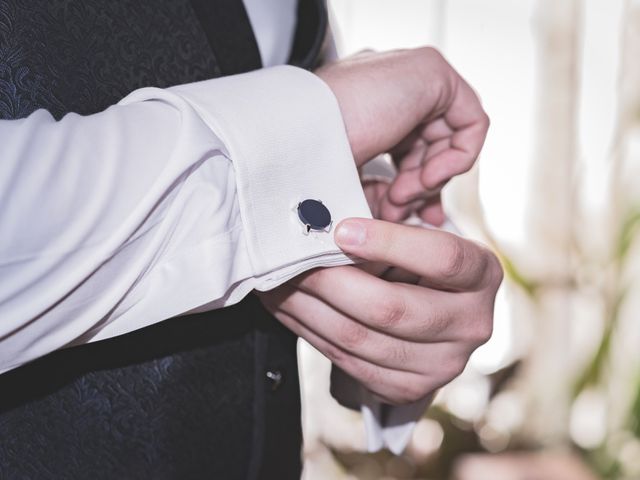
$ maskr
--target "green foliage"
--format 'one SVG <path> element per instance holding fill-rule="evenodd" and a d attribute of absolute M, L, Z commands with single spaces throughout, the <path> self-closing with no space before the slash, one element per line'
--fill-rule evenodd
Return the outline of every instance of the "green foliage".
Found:
<path fill-rule="evenodd" d="M 519 286 L 526 292 L 529 297 L 534 297 L 538 288 L 538 283 L 526 278 L 509 257 L 500 252 L 497 252 L 505 273 L 506 277 Z"/>
<path fill-rule="evenodd" d="M 605 372 L 613 345 L 615 331 L 619 321 L 620 309 L 627 294 L 626 289 L 618 288 L 614 291 L 615 297 L 608 306 L 605 330 L 599 345 L 593 357 L 583 372 L 575 382 L 573 392 L 574 398 L 587 388 L 602 384 L 605 380 Z M 624 219 L 615 246 L 612 261 L 616 269 L 618 282 L 625 267 L 631 250 L 640 232 L 640 208 L 635 208 L 630 210 Z M 618 479 L 622 475 L 623 467 L 607 447 L 604 445 L 596 450 L 584 452 L 585 459 L 603 479 Z M 635 396 L 632 402 L 626 427 L 636 438 L 640 438 L 640 375 L 638 375 L 635 388 Z"/>
<path fill-rule="evenodd" d="M 601 479 L 614 480 L 619 480 L 622 473 L 622 468 L 619 462 L 608 453 L 607 449 L 604 446 L 594 451 L 586 452 L 585 451 L 584 460 Z"/>
<path fill-rule="evenodd" d="M 629 426 L 631 431 L 636 438 L 640 438 L 640 374 L 636 381 L 635 393 L 635 397 L 630 411 L 629 420 Z"/>
<path fill-rule="evenodd" d="M 595 354 L 583 372 L 575 382 L 573 390 L 574 398 L 578 396 L 585 388 L 594 386 L 599 384 L 605 370 L 611 349 L 612 343 L 612 339 L 618 319 L 620 307 L 624 300 L 626 292 L 622 292 L 613 303 L 608 316 L 604 333 Z"/>
<path fill-rule="evenodd" d="M 615 253 L 615 259 L 618 264 L 623 264 L 635 239 L 640 227 L 640 208 L 636 207 L 630 211 L 624 220 L 618 238 Z"/>
<path fill-rule="evenodd" d="M 626 294 L 626 289 L 619 292 L 609 307 L 606 322 L 606 326 L 601 341 L 595 354 L 583 372 L 575 382 L 573 392 L 575 397 L 586 388 L 600 383 L 612 346 L 612 337 L 618 322 L 620 308 L 624 301 Z M 634 208 L 629 211 L 624 220 L 620 229 L 612 259 L 619 272 L 623 269 L 630 250 L 633 245 L 640 228 L 640 208 Z"/>

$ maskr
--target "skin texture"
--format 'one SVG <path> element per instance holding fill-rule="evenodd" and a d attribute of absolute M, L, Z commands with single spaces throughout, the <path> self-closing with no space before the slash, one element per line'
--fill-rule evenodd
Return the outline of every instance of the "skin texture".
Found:
<path fill-rule="evenodd" d="M 392 184 L 377 185 L 368 198 L 375 215 L 385 220 L 347 219 L 339 224 L 334 233 L 336 242 L 345 252 L 367 261 L 361 265 L 318 269 L 300 275 L 279 288 L 259 295 L 266 307 L 288 328 L 305 339 L 339 367 L 389 404 L 404 404 L 426 397 L 461 373 L 473 351 L 491 337 L 495 295 L 502 278 L 502 270 L 496 257 L 487 249 L 473 242 L 448 233 L 397 224 L 414 211 L 431 223 L 440 224 L 443 218 L 439 191 L 449 179 L 468 170 L 475 161 L 484 141 L 489 123 L 476 95 L 436 50 L 425 48 L 380 54 L 366 53 L 322 68 L 317 73 L 332 89 L 338 100 L 353 153 L 358 167 L 379 153 L 392 152 L 400 172 Z"/>
<path fill-rule="evenodd" d="M 322 68 L 316 72 L 332 89 L 338 100 L 356 163 L 359 167 L 380 153 L 390 152 L 399 170 L 399 174 L 391 185 L 381 184 L 371 206 L 376 217 L 392 221 L 404 220 L 413 212 L 418 212 L 425 221 L 439 226 L 444 218 L 440 197 L 441 188 L 453 177 L 469 170 L 473 165 L 483 145 L 489 126 L 489 120 L 477 96 L 468 84 L 447 62 L 437 50 L 428 47 L 377 54 L 366 52 Z"/>

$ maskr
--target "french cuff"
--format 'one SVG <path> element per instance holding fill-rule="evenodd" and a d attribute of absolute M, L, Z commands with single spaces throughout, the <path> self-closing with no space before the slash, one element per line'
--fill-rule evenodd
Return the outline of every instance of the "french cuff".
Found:
<path fill-rule="evenodd" d="M 362 387 L 363 395 L 360 409 L 365 422 L 367 441 L 367 448 L 369 452 L 375 452 L 385 447 L 395 454 L 400 455 L 409 443 L 418 420 L 422 417 L 432 401 L 432 395 L 411 403 L 399 406 L 394 406 L 383 404 L 368 391 Z"/>
<path fill-rule="evenodd" d="M 398 406 L 394 406 L 383 403 L 352 377 L 334 365 L 331 371 L 331 395 L 344 407 L 360 411 L 365 425 L 366 433 L 367 451 L 374 452 L 386 448 L 395 454 L 400 455 L 410 442 L 416 424 L 423 415 L 432 401 L 433 394 L 411 403 Z"/>
<path fill-rule="evenodd" d="M 224 143 L 235 170 L 239 207 L 256 289 L 269 290 L 302 272 L 318 266 L 332 266 L 353 263 L 333 242 L 333 227 L 343 219 L 349 217 L 371 217 L 352 155 L 337 100 L 327 85 L 315 75 L 299 68 L 288 66 L 280 66 L 215 80 L 215 89 L 206 82 L 178 86 L 169 89 L 186 100 Z M 306 231 L 297 214 L 297 205 L 305 199 L 320 200 L 331 214 L 332 224 L 324 231 Z"/>

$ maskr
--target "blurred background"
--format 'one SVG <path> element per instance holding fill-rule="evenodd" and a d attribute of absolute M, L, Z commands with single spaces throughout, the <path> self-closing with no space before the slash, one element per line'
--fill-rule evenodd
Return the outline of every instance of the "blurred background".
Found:
<path fill-rule="evenodd" d="M 415 430 L 410 446 L 401 457 L 385 452 L 367 455 L 362 419 L 358 413 L 341 408 L 329 395 L 329 362 L 305 344 L 300 346 L 304 414 L 306 479 L 377 479 L 532 480 L 640 479 L 640 247 L 636 241 L 640 218 L 640 1 L 636 0 L 394 0 L 330 0 L 337 46 L 341 57 L 365 48 L 381 50 L 430 44 L 439 48 L 458 71 L 476 88 L 493 123 L 479 165 L 447 188 L 445 198 L 448 213 L 465 235 L 491 245 L 501 258 L 507 275 L 497 298 L 494 337 L 474 354 L 465 372 L 440 393 Z"/>

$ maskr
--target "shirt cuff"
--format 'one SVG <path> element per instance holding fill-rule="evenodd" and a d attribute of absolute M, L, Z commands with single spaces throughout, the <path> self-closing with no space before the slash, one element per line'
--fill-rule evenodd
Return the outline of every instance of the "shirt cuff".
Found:
<path fill-rule="evenodd" d="M 352 377 L 334 365 L 331 371 L 331 395 L 344 407 L 361 411 L 366 431 L 367 451 L 374 452 L 386 448 L 395 454 L 400 455 L 410 442 L 416 423 L 424 414 L 433 399 L 433 395 L 429 395 L 415 402 L 398 406 L 394 406 L 383 403 Z"/>
<path fill-rule="evenodd" d="M 215 90 L 205 82 L 178 86 L 170 89 L 188 102 L 207 124 L 221 139 L 234 166 L 238 199 L 248 253 L 254 280 L 252 287 L 261 290 L 269 290 L 302 272 L 318 266 L 331 266 L 352 263 L 351 259 L 341 252 L 333 240 L 333 229 L 306 234 L 296 211 L 298 203 L 306 199 L 320 200 L 330 210 L 334 226 L 346 217 L 371 217 L 352 155 L 337 101 L 328 86 L 315 75 L 299 68 L 288 66 L 280 66 L 216 80 Z"/>
<path fill-rule="evenodd" d="M 410 442 L 417 421 L 422 417 L 432 401 L 433 396 L 429 395 L 415 402 L 399 406 L 393 406 L 381 403 L 368 391 L 361 387 L 362 391 L 361 412 L 365 421 L 368 452 L 376 452 L 385 447 L 395 454 L 400 456 Z"/>

